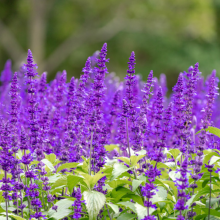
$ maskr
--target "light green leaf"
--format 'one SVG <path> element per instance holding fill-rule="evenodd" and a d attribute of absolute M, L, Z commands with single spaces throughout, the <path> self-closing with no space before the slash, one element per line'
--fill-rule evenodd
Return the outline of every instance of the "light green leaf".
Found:
<path fill-rule="evenodd" d="M 52 154 L 47 155 L 46 153 L 45 155 L 46 159 L 52 163 L 53 165 L 56 160 L 56 155 L 52 153 Z"/>
<path fill-rule="evenodd" d="M 53 175 L 48 177 L 49 179 L 48 183 L 49 182 L 50 183 L 54 183 L 59 179 L 60 179 L 62 175 L 60 174 L 55 174 Z"/>
<path fill-rule="evenodd" d="M 119 179 L 120 180 L 114 180 L 108 183 L 110 187 L 115 188 L 117 188 L 119 186 L 128 185 L 126 184 L 131 185 L 132 184 L 131 181 L 127 180 L 123 180 Z"/>
<path fill-rule="evenodd" d="M 73 202 L 73 201 L 67 199 L 63 199 L 59 201 L 54 205 L 57 205 L 58 207 L 57 212 L 51 208 L 50 209 L 48 212 L 48 214 L 50 218 L 55 218 L 53 219 L 59 220 L 69 215 L 72 211 L 71 209 L 67 209 L 72 206 Z"/>
<path fill-rule="evenodd" d="M 196 195 L 192 195 L 190 199 L 186 201 L 186 205 L 189 207 L 191 207 L 192 204 L 195 196 Z"/>
<path fill-rule="evenodd" d="M 174 181 L 176 181 L 177 178 L 180 178 L 181 173 L 180 175 L 179 171 L 177 174 L 176 171 L 170 171 L 169 174 L 170 178 Z"/>
<path fill-rule="evenodd" d="M 206 155 L 205 156 L 203 162 L 203 164 L 208 164 L 209 160 L 214 156 L 219 157 L 218 153 L 214 152 L 211 152 Z"/>
<path fill-rule="evenodd" d="M 205 130 L 207 131 L 219 137 L 220 137 L 220 129 L 215 127 L 209 126 L 211 127 L 209 127 Z"/>
<path fill-rule="evenodd" d="M 138 220 L 144 219 L 145 215 L 146 217 L 148 213 L 147 212 L 147 208 L 137 203 L 135 205 L 137 216 L 138 214 Z M 149 214 L 152 214 L 154 210 L 155 209 L 149 208 Z"/>
<path fill-rule="evenodd" d="M 106 175 L 104 174 L 97 173 L 95 176 L 92 176 L 88 174 L 81 174 L 84 178 L 83 180 L 86 184 L 91 191 L 93 189 L 95 184 L 103 177 Z"/>
<path fill-rule="evenodd" d="M 96 220 L 97 216 L 104 205 L 106 200 L 106 199 L 105 195 L 99 192 L 95 191 L 84 191 L 84 193 L 83 193 L 86 205 L 87 210 L 89 215 L 89 219 L 92 220 Z"/>
<path fill-rule="evenodd" d="M 49 168 L 49 170 L 53 172 L 55 169 L 52 163 L 47 159 L 42 159 L 44 160 L 40 160 Z"/>
<path fill-rule="evenodd" d="M 111 181 L 115 179 L 123 173 L 129 170 L 131 168 L 129 168 L 122 164 L 118 163 L 113 165 L 113 169 L 112 174 Z"/>
<path fill-rule="evenodd" d="M 123 213 L 116 219 L 119 220 L 131 220 L 135 219 L 136 215 L 134 214 L 127 213 Z"/>
<path fill-rule="evenodd" d="M 212 156 L 209 164 L 211 165 L 218 161 L 219 159 L 220 161 L 220 157 L 218 156 L 213 156 L 213 158 Z"/>
<path fill-rule="evenodd" d="M 137 165 L 138 161 L 142 159 L 142 158 L 146 156 L 144 155 L 140 155 L 136 156 L 131 156 L 130 161 L 131 159 L 131 167 L 133 167 Z"/>
<path fill-rule="evenodd" d="M 119 205 L 125 206 L 125 207 L 130 209 L 134 212 L 136 212 L 135 204 L 131 202 L 127 201 L 123 202 L 116 203 Z"/>
<path fill-rule="evenodd" d="M 70 192 L 72 192 L 73 188 L 79 183 L 83 180 L 83 178 L 73 175 L 68 175 L 67 178 L 67 186 Z"/>
<path fill-rule="evenodd" d="M 205 188 L 199 191 L 195 196 L 193 200 L 193 202 L 197 201 L 200 197 L 208 193 L 209 193 L 210 189 L 209 187 L 205 187 Z"/>
<path fill-rule="evenodd" d="M 115 212 L 115 216 L 118 216 L 119 214 L 119 209 L 118 205 L 110 203 L 105 203 L 110 207 L 111 207 L 114 212 Z"/>
<path fill-rule="evenodd" d="M 78 167 L 76 166 L 80 163 L 76 163 L 75 162 L 71 163 L 67 163 L 63 164 L 57 168 L 57 173 L 62 170 L 64 169 L 68 169 Z"/>
<path fill-rule="evenodd" d="M 106 145 L 104 146 L 106 150 L 106 151 L 110 152 L 114 150 L 115 149 L 117 149 L 118 152 L 119 148 L 118 145 L 109 144 L 111 145 Z"/>
<path fill-rule="evenodd" d="M 9 214 L 9 216 L 10 216 L 17 220 L 24 220 L 26 219 L 19 216 L 13 214 Z"/>
<path fill-rule="evenodd" d="M 210 209 L 210 213 L 211 215 L 215 216 L 220 217 L 220 212 L 216 210 L 212 209 Z M 206 214 L 208 214 L 209 212 L 209 208 L 202 208 L 202 211 Z"/>
<path fill-rule="evenodd" d="M 142 180 L 138 180 L 134 179 L 132 182 L 132 190 L 133 192 L 140 186 L 143 181 Z"/>
<path fill-rule="evenodd" d="M 57 180 L 56 180 L 52 186 L 52 189 L 56 189 L 55 188 L 63 186 L 63 187 L 67 185 L 67 176 L 62 176 Z"/>
<path fill-rule="evenodd" d="M 124 162 L 128 165 L 130 166 L 130 159 L 127 157 L 119 157 L 116 159 L 118 159 Z"/>
<path fill-rule="evenodd" d="M 162 186 L 158 186 L 157 189 L 159 191 L 154 192 L 156 193 L 156 196 L 155 194 L 151 200 L 152 202 L 153 203 L 166 200 L 167 196 L 167 192 Z"/>
<path fill-rule="evenodd" d="M 217 202 L 220 200 L 220 198 L 211 198 L 211 206 L 212 206 Z M 207 199 L 206 202 L 206 206 L 208 209 L 209 205 L 209 199 Z"/>
<path fill-rule="evenodd" d="M 146 150 L 142 149 L 142 150 L 136 152 L 136 154 L 141 155 L 145 155 L 145 157 L 147 153 Z"/>
<path fill-rule="evenodd" d="M 180 154 L 180 150 L 178 149 L 173 149 L 169 150 L 169 151 L 176 161 L 177 156 Z"/>

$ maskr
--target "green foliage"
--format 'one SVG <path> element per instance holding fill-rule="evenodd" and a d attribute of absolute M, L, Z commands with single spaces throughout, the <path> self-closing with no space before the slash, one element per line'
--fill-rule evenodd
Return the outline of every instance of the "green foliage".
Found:
<path fill-rule="evenodd" d="M 89 219 L 92 220 L 96 220 L 96 218 L 100 211 L 103 206 L 104 206 L 106 199 L 105 195 L 99 192 L 95 191 L 86 191 L 83 193 L 86 204 L 86 207 L 88 211 L 89 215 Z"/>

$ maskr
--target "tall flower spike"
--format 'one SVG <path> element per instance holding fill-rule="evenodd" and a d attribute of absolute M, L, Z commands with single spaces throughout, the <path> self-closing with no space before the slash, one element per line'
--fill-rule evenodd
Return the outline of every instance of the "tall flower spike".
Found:
<path fill-rule="evenodd" d="M 4 69 L 1 73 L 1 75 L 0 79 L 3 84 L 7 84 L 9 81 L 10 83 L 10 81 L 12 77 L 11 62 L 11 60 L 7 60 L 7 63 L 6 61 Z"/>
<path fill-rule="evenodd" d="M 24 65 L 26 68 L 26 74 L 27 80 L 26 78 L 26 83 L 29 84 L 33 83 L 33 79 L 37 74 L 38 76 L 38 74 L 35 69 L 37 68 L 37 64 L 34 64 L 33 57 L 31 50 L 29 48 L 28 53 L 27 60 L 27 64 L 24 64 Z"/>

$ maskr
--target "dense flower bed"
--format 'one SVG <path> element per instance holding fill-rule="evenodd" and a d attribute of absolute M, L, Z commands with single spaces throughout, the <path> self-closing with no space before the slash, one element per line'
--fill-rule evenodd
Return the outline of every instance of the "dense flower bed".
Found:
<path fill-rule="evenodd" d="M 135 55 L 133 51 L 129 59 L 127 74 L 123 83 L 112 73 L 108 73 L 106 63 L 110 61 L 106 57 L 108 44 L 104 44 L 100 53 L 88 58 L 83 69 L 80 79 L 71 78 L 70 83 L 66 82 L 66 71 L 59 72 L 53 82 L 47 83 L 46 72 L 38 78 L 37 67 L 29 49 L 26 63 L 18 71 L 12 74 L 10 61 L 7 62 L 1 74 L 0 143 L 1 186 L 0 196 L 1 202 L 0 219 L 67 219 L 116 219 L 120 220 L 137 219 L 151 220 L 186 219 L 219 219 L 220 215 L 219 200 L 220 187 L 219 170 L 220 151 L 219 140 L 220 133 L 217 128 L 220 122 L 219 107 L 220 103 L 217 99 L 218 81 L 215 70 L 204 82 L 197 63 L 179 75 L 178 80 L 170 96 L 166 96 L 167 91 L 165 75 L 161 75 L 159 80 L 153 77 L 153 71 L 150 72 L 147 81 L 143 82 L 140 76 L 135 75 Z"/>

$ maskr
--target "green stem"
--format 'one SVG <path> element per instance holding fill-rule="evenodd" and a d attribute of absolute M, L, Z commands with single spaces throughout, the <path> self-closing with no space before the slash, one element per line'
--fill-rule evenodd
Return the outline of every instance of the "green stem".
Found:
<path fill-rule="evenodd" d="M 211 199 L 211 171 L 210 173 L 210 189 L 209 202 L 209 207 L 208 216 L 208 220 L 210 220 L 210 213 Z"/>
<path fill-rule="evenodd" d="M 92 150 L 93 136 L 93 130 L 91 133 L 91 138 L 90 149 L 90 153 L 89 166 L 89 173 L 91 176 L 91 158 Z"/>
<path fill-rule="evenodd" d="M 131 153 L 130 149 L 129 138 L 128 125 L 128 118 L 126 118 L 126 126 L 127 140 L 128 149 L 129 155 L 129 159 L 131 157 Z"/>
<path fill-rule="evenodd" d="M 112 220 L 112 218 L 109 212 L 109 210 L 107 205 L 106 203 L 106 207 L 110 220 Z"/>
<path fill-rule="evenodd" d="M 6 208 L 6 220 L 8 220 L 8 208 L 7 199 L 5 200 Z M 4 170 L 5 174 L 5 179 L 7 179 L 7 172 L 5 171 Z"/>

